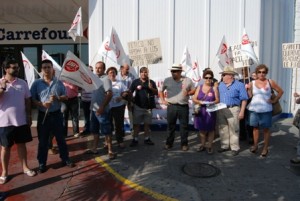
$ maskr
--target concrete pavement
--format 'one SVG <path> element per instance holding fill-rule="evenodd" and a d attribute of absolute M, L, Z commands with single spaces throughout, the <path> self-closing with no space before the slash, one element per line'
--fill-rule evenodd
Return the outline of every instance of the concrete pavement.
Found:
<path fill-rule="evenodd" d="M 76 162 L 76 168 L 61 167 L 59 155 L 50 155 L 48 161 L 49 168 L 47 172 L 30 178 L 23 174 L 14 147 L 10 163 L 10 178 L 7 184 L 0 186 L 1 191 L 8 191 L 9 195 L 8 200 L 131 200 L 180 200 L 187 201 L 191 200 L 218 201 L 253 200 L 262 201 L 285 200 L 297 201 L 300 197 L 300 165 L 291 167 L 289 161 L 296 153 L 295 146 L 298 139 L 298 130 L 291 125 L 292 118 L 279 120 L 273 124 L 269 155 L 265 158 L 260 158 L 259 154 L 255 155 L 249 152 L 250 145 L 245 141 L 240 142 L 241 148 L 239 156 L 231 156 L 230 152 L 220 153 L 215 152 L 219 147 L 219 139 L 217 138 L 214 143 L 215 151 L 214 155 L 209 155 L 205 152 L 195 152 L 199 142 L 196 132 L 190 132 L 189 142 L 190 150 L 186 152 L 181 152 L 178 132 L 174 147 L 169 151 L 163 149 L 167 131 L 158 131 L 152 132 L 152 140 L 156 142 L 154 146 L 144 145 L 142 133 L 139 137 L 139 145 L 133 148 L 129 147 L 131 136 L 127 134 L 125 139 L 126 149 L 119 149 L 114 143 L 114 149 L 118 152 L 117 160 L 109 161 L 102 146 L 103 138 L 99 147 L 100 155 L 87 155 L 83 154 L 86 148 L 88 137 L 80 138 L 69 137 L 67 141 L 72 160 Z M 27 145 L 29 154 L 29 165 L 36 168 L 38 164 L 36 159 L 37 139 L 34 136 L 34 140 Z M 196 173 L 213 176 L 208 178 L 189 176 L 185 172 Z M 209 165 L 216 168 L 221 172 L 215 172 Z M 36 128 L 32 128 L 34 135 L 36 137 Z"/>

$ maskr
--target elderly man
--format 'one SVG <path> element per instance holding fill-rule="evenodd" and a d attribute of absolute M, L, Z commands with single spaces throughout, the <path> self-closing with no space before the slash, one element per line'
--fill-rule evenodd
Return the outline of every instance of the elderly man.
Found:
<path fill-rule="evenodd" d="M 195 93 L 195 88 L 193 83 L 191 79 L 186 77 L 182 77 L 181 74 L 183 70 L 181 64 L 173 64 L 172 68 L 170 69 L 172 76 L 165 79 L 162 87 L 162 91 L 160 91 L 159 95 L 162 103 L 168 106 L 167 109 L 168 134 L 166 141 L 165 149 L 167 150 L 172 149 L 175 137 L 176 123 L 177 119 L 179 119 L 180 127 L 181 143 L 181 147 L 182 151 L 186 151 L 189 149 L 188 144 L 188 134 L 189 112 L 189 104 L 188 106 L 189 97 Z M 166 89 L 167 96 L 166 97 L 164 92 Z"/>
<path fill-rule="evenodd" d="M 217 115 L 218 116 L 219 130 L 220 137 L 221 141 L 221 149 L 218 150 L 219 153 L 225 152 L 231 149 L 233 157 L 234 156 L 238 155 L 240 147 L 239 146 L 239 120 L 244 118 L 246 103 L 247 105 L 248 96 L 244 84 L 235 79 L 234 77 L 237 73 L 234 71 L 233 67 L 224 67 L 224 71 L 220 74 L 222 74 L 223 80 L 219 85 L 220 102 L 226 104 L 227 108 L 220 110 Z"/>

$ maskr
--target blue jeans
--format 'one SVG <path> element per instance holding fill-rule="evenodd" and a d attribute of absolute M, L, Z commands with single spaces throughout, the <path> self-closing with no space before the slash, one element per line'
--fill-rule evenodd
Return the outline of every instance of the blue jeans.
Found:
<path fill-rule="evenodd" d="M 89 101 L 83 101 L 81 102 L 84 115 L 84 131 L 88 133 L 90 133 L 90 123 L 91 113 L 90 108 L 91 102 Z"/>
<path fill-rule="evenodd" d="M 168 138 L 167 136 L 166 144 L 172 146 L 174 142 L 175 137 L 176 123 L 177 119 L 179 120 L 180 126 L 181 146 L 185 146 L 188 145 L 188 133 L 189 113 L 189 109 L 188 105 L 187 105 L 171 104 L 173 105 L 168 105 L 167 110 L 168 133 Z"/>
<path fill-rule="evenodd" d="M 65 162 L 65 161 L 69 160 L 69 155 L 67 146 L 63 133 L 63 115 L 60 110 L 59 111 L 53 112 L 48 112 L 43 125 L 43 121 L 45 114 L 44 112 L 39 112 L 38 115 L 37 129 L 38 135 L 39 144 L 38 145 L 38 151 L 37 158 L 40 165 L 46 165 L 47 163 L 48 151 L 48 144 L 50 133 L 54 135 L 56 139 L 59 150 L 59 152 L 61 160 Z"/>

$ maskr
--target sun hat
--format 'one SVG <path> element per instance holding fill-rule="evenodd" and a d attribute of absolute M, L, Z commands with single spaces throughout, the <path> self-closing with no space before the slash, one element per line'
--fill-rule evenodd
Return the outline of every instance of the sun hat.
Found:
<path fill-rule="evenodd" d="M 222 74 L 229 74 L 236 75 L 239 73 L 235 72 L 234 68 L 230 66 L 226 66 L 226 68 L 225 66 L 223 72 L 219 73 Z"/>
<path fill-rule="evenodd" d="M 168 70 L 170 70 L 173 71 L 171 70 L 178 71 L 183 71 L 182 65 L 180 64 L 173 64 L 171 68 Z"/>

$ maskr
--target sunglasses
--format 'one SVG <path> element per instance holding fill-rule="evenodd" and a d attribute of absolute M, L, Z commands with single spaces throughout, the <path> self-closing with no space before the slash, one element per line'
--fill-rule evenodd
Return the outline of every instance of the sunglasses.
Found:
<path fill-rule="evenodd" d="M 172 70 L 171 73 L 175 73 L 180 72 L 180 70 Z"/>
<path fill-rule="evenodd" d="M 210 77 L 204 77 L 204 79 L 210 79 L 210 80 L 214 78 Z"/>
<path fill-rule="evenodd" d="M 266 74 L 266 71 L 259 71 L 256 73 L 261 74 Z"/>
<path fill-rule="evenodd" d="M 53 67 L 47 66 L 43 67 L 41 68 L 43 69 L 51 69 Z"/>

